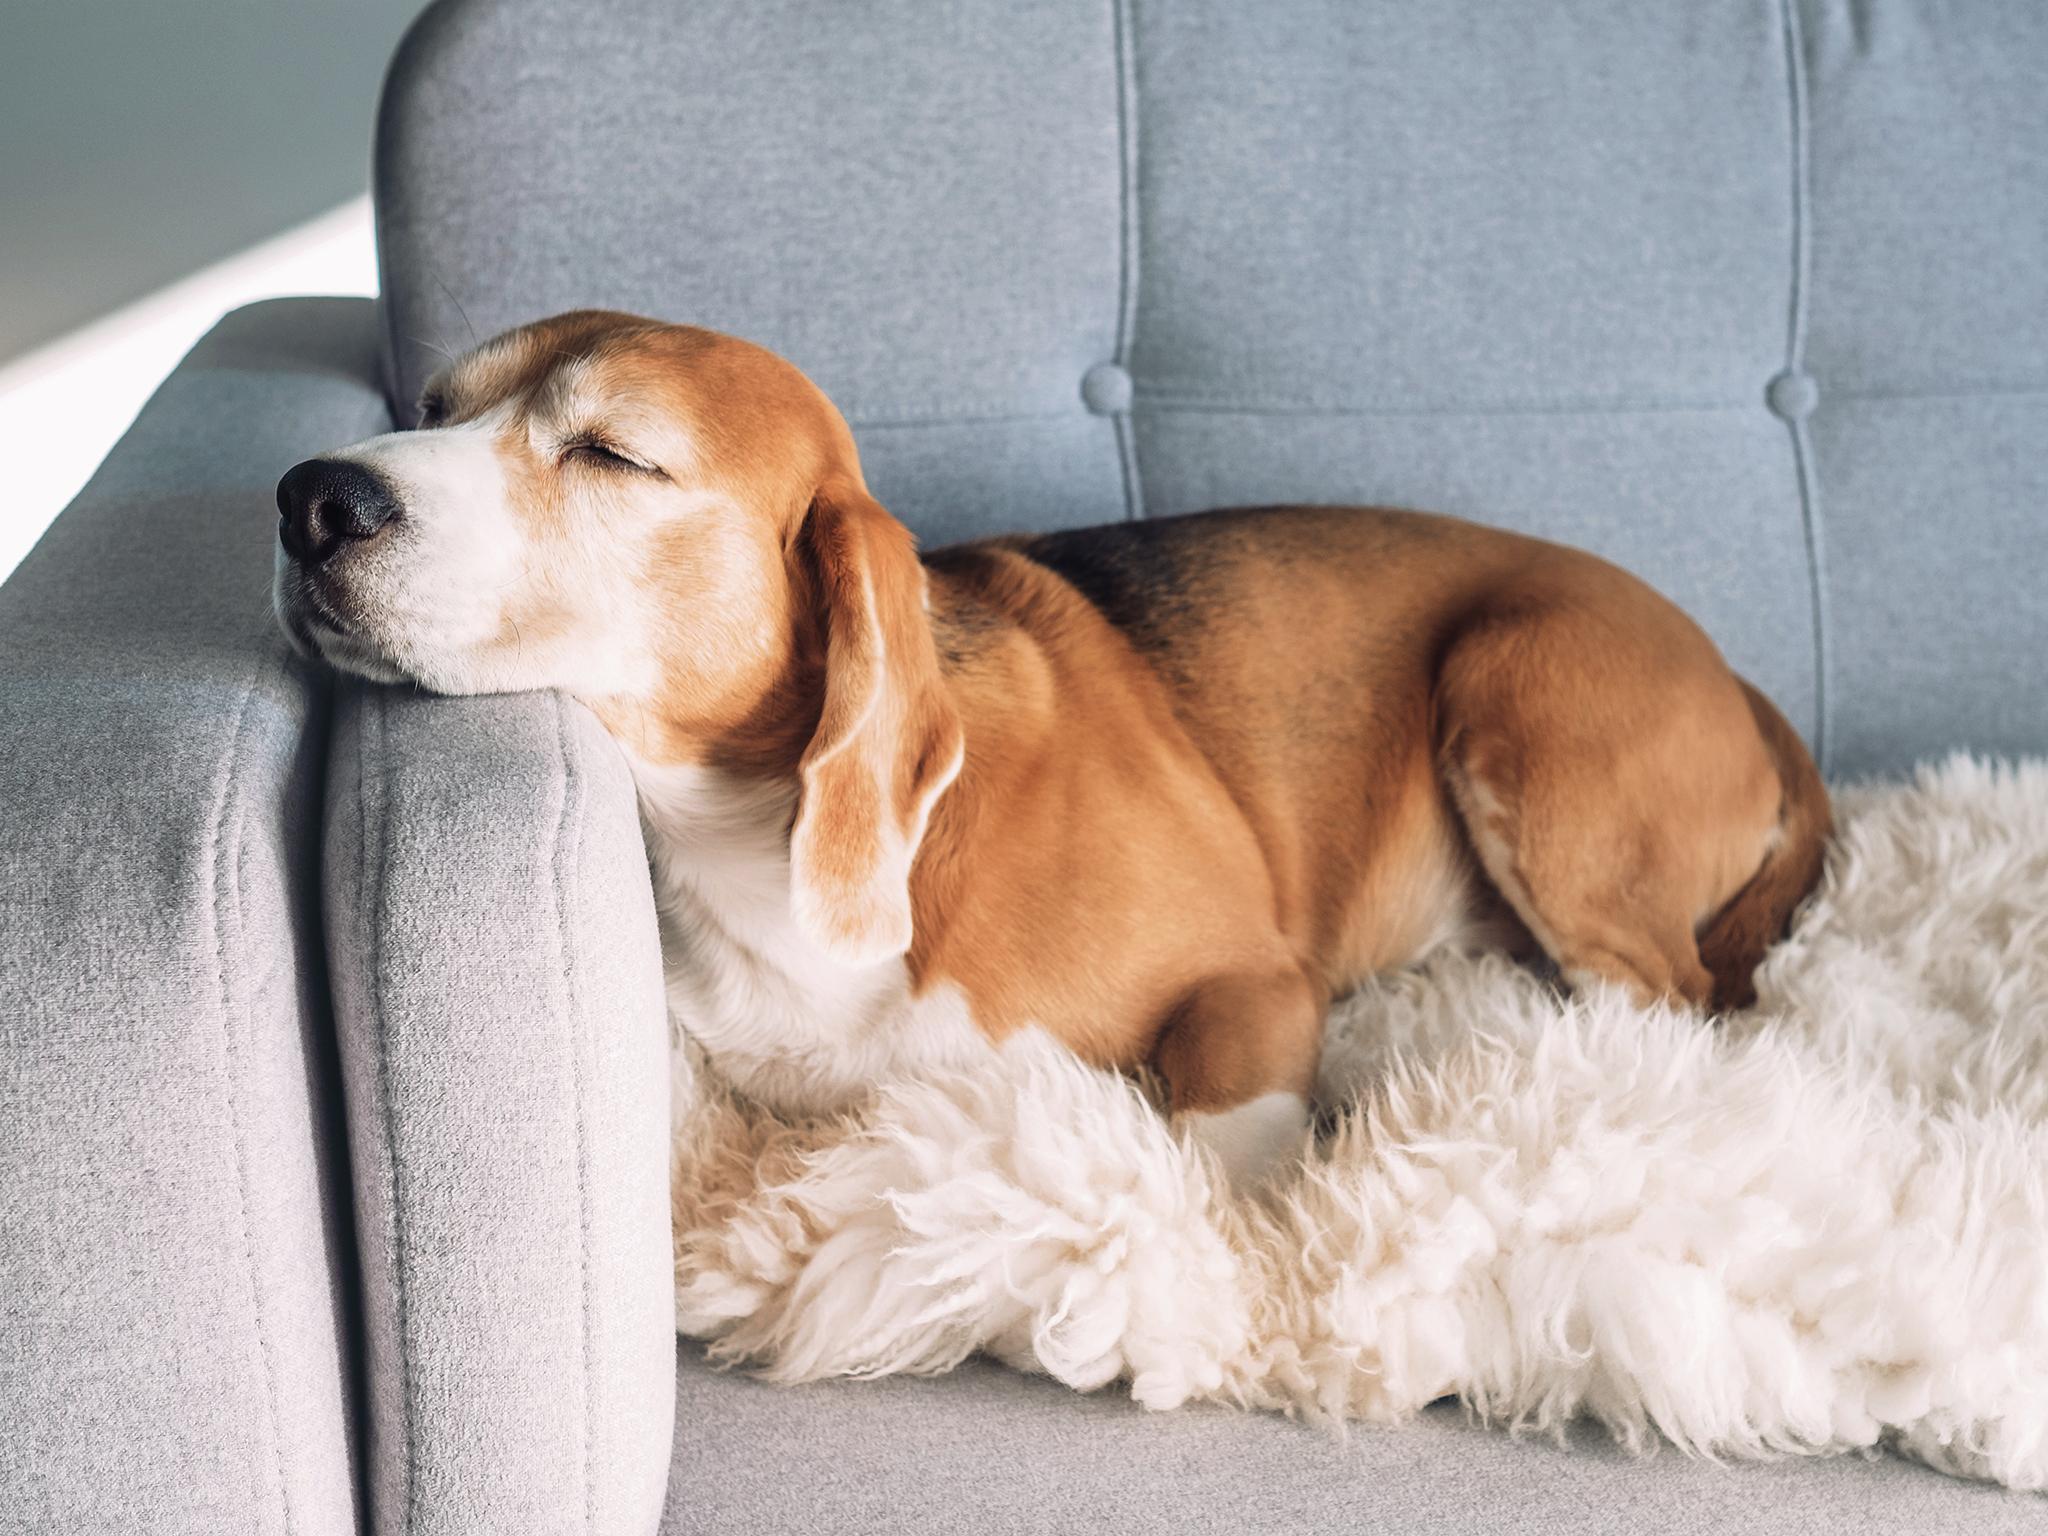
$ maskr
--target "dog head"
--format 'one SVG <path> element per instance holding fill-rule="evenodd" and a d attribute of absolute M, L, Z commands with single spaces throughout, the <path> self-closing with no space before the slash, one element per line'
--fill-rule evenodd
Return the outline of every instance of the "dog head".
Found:
<path fill-rule="evenodd" d="M 850 429 L 830 402 L 795 366 L 756 346 L 715 332 L 584 310 L 508 332 L 449 364 L 427 382 L 417 430 L 374 437 L 296 465 L 280 480 L 275 606 L 293 643 L 344 671 L 456 695 L 558 687 L 586 701 L 637 756 L 656 761 L 718 761 L 797 774 L 799 803 L 790 843 L 796 916 L 837 954 L 866 960 L 902 953 L 910 943 L 908 868 L 933 803 L 959 769 L 961 733 L 941 683 L 926 608 L 926 579 L 909 532 L 868 495 Z"/>

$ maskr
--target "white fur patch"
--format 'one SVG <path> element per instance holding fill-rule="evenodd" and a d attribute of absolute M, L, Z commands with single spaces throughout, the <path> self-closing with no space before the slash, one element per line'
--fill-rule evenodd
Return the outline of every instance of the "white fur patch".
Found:
<path fill-rule="evenodd" d="M 841 961 L 820 944 L 793 911 L 788 847 L 796 784 L 748 780 L 697 766 L 661 766 L 634 761 L 661 922 L 671 1021 L 695 1039 L 723 1076 L 764 1101 L 795 1115 L 841 1111 L 864 1097 L 878 1080 L 988 1057 L 990 1048 L 957 988 L 942 986 L 913 997 L 907 967 L 900 955 L 865 964 Z"/>
<path fill-rule="evenodd" d="M 1955 1472 L 2033 1489 L 2048 1487 L 2048 763 L 1999 772 L 1959 759 L 1908 786 L 1839 795 L 1840 836 L 1827 881 L 1759 975 L 1762 1007 L 1711 1028 L 1687 1013 L 1634 1007 L 1613 988 L 1570 999 L 1499 957 L 1441 953 L 1425 968 L 1370 985 L 1333 1018 L 1318 1097 L 1346 1108 L 1332 1137 L 1276 1184 L 1270 1205 L 1230 1193 L 1131 1087 L 1031 1033 L 983 1061 L 894 1083 L 850 1120 L 797 1126 L 705 1079 L 679 1112 L 674 1188 L 679 1326 L 778 1380 L 944 1369 L 980 1349 L 1087 1390 L 1117 1379 L 1153 1408 L 1204 1399 L 1393 1423 L 1452 1393 L 1492 1421 L 1549 1429 L 1590 1414 L 1638 1449 L 1659 1433 L 1688 1452 L 1735 1457 L 1889 1445 Z"/>

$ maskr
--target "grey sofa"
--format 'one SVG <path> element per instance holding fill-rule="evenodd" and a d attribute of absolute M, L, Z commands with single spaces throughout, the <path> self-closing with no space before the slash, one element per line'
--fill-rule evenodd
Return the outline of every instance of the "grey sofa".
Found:
<path fill-rule="evenodd" d="M 302 455 L 400 423 L 439 351 L 561 307 L 612 304 L 736 331 L 790 354 L 846 408 L 879 496 L 930 540 L 1276 500 L 1403 502 L 1509 523 L 1615 556 L 1683 602 L 1803 729 L 1835 776 L 1889 773 L 1943 750 L 2048 751 L 2048 8 L 2006 0 L 1396 3 L 1391 0 L 872 0 L 443 0 L 416 27 L 392 67 L 375 153 L 383 300 L 284 300 L 229 315 L 172 376 L 92 483 L 0 593 L 0 1530 L 317 1533 L 1168 1530 L 1811 1531 L 2041 1529 L 2043 1506 L 1886 1460 L 1729 1467 L 1508 1439 L 1439 1408 L 1414 1427 L 1334 1437 L 1282 1421 L 1200 1410 L 1159 1417 L 982 1365 L 939 1379 L 781 1389 L 714 1372 L 672 1338 L 665 1197 L 667 1081 L 655 927 L 628 775 L 587 713 L 551 695 L 458 701 L 337 682 L 289 657 L 267 614 L 275 478 Z"/>

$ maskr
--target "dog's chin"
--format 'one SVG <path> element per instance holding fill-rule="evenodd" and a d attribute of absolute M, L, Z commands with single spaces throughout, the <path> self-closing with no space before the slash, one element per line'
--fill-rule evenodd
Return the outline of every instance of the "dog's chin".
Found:
<path fill-rule="evenodd" d="M 380 651 L 343 627 L 340 621 L 324 612 L 302 582 L 294 588 L 281 578 L 273 591 L 273 607 L 279 627 L 294 651 L 309 660 L 325 664 L 338 672 L 380 683 L 409 683 L 417 680 Z"/>
<path fill-rule="evenodd" d="M 419 684 L 419 679 L 348 636 L 332 631 L 315 628 L 311 654 L 338 672 L 382 684 Z"/>
<path fill-rule="evenodd" d="M 421 675 L 395 658 L 394 647 L 380 643 L 378 637 L 364 633 L 363 626 L 337 607 L 335 595 L 290 559 L 280 554 L 272 588 L 273 610 L 280 628 L 295 651 L 306 659 L 325 664 L 337 672 L 381 684 L 424 684 Z"/>
<path fill-rule="evenodd" d="M 273 611 L 279 627 L 294 651 L 339 673 L 376 683 L 403 685 L 429 693 L 455 697 L 522 692 L 559 687 L 579 691 L 548 664 L 553 658 L 544 647 L 538 652 L 434 632 L 430 626 L 391 626 L 389 621 L 367 622 L 337 607 L 335 596 L 288 564 L 282 564 L 273 587 Z M 620 692 L 618 688 L 599 688 L 600 692 Z"/>
<path fill-rule="evenodd" d="M 492 677 L 489 668 L 458 652 L 447 656 L 417 655 L 397 657 L 354 629 L 344 629 L 303 605 L 278 604 L 279 625 L 298 654 L 342 674 L 378 684 L 403 685 L 428 693 L 454 697 L 520 691 L 548 684 Z"/>

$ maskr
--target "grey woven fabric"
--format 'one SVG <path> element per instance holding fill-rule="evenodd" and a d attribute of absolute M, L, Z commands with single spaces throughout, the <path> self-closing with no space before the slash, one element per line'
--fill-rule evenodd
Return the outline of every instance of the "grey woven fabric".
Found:
<path fill-rule="evenodd" d="M 0 1218 L 0 1532 L 339 1533 L 356 1530 L 351 1244 L 315 885 L 326 680 L 288 657 L 267 607 L 279 469 L 323 445 L 387 428 L 368 302 L 305 300 L 262 305 L 227 317 L 169 378 L 95 478 L 0 592 Z"/>
<path fill-rule="evenodd" d="M 668 1068 L 658 937 L 630 779 L 620 754 L 586 710 L 549 695 L 451 700 L 349 682 L 339 686 L 328 782 L 325 883 L 329 962 L 345 1072 L 366 1323 L 372 1527 L 380 1532 L 605 1536 L 648 1531 L 659 1509 L 669 1447 L 674 1319 L 667 1202 Z"/>
<path fill-rule="evenodd" d="M 807 0 L 500 0 L 436 6 L 400 56 L 383 109 L 376 177 L 395 391 L 408 400 L 440 346 L 575 304 L 610 304 L 739 332 L 792 355 L 848 410 L 878 494 L 930 539 L 1279 500 L 1420 504 L 1585 544 L 1643 573 L 1695 613 L 1844 775 L 1889 770 L 1958 745 L 2011 753 L 2048 747 L 2048 531 L 2041 512 L 2048 465 L 2048 135 L 2048 9 L 1993 0 L 1718 0 L 1713 4 L 1408 5 L 1392 0 L 1051 0 L 1034 6 L 818 5 Z"/>
<path fill-rule="evenodd" d="M 1575 1431 L 1568 1447 L 1473 1426 L 1446 1404 L 1397 1429 L 1354 1426 L 1346 1436 L 1268 1415 L 1201 1407 L 1150 1415 L 1114 1391 L 1087 1396 L 977 1360 L 944 1377 L 782 1387 L 710 1370 L 694 1343 L 680 1346 L 675 1454 L 661 1536 L 898 1536 L 1028 1536 L 1074 1532 L 1174 1532 L 1194 1536 L 1321 1536 L 1371 1531 L 1416 1536 L 1819 1536 L 1944 1533 L 2002 1536 L 2043 1529 L 2039 1497 L 1963 1483 L 1889 1457 L 1713 1466 L 1666 1450 L 1645 1460 L 1630 1459 L 1594 1428 Z"/>

